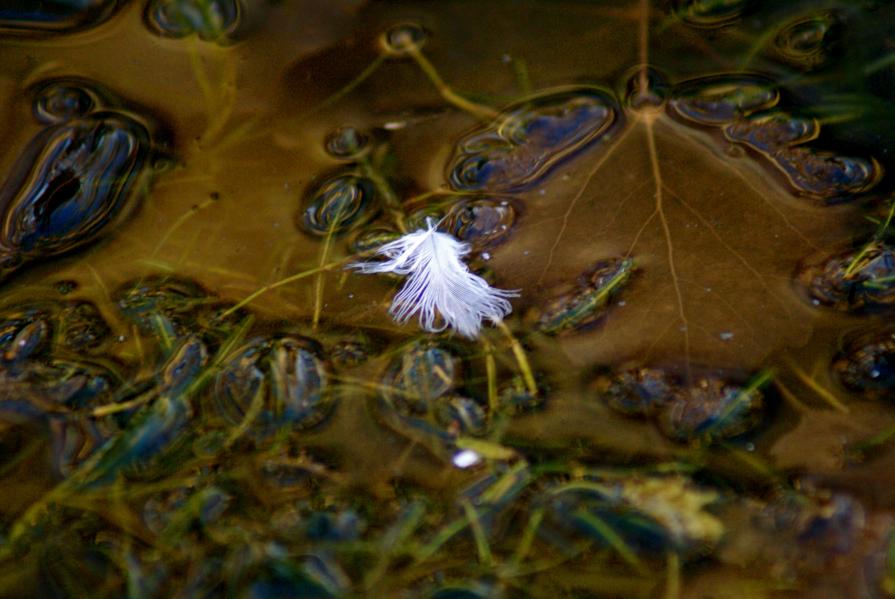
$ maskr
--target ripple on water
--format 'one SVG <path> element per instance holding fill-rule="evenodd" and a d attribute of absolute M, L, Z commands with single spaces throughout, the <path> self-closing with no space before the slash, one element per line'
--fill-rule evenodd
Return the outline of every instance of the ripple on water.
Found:
<path fill-rule="evenodd" d="M 223 41 L 234 34 L 240 23 L 240 5 L 238 0 L 151 0 L 146 7 L 144 19 L 151 32 L 164 37 L 182 38 L 196 33 L 204 41 Z"/>
<path fill-rule="evenodd" d="M 310 188 L 305 197 L 303 207 L 296 215 L 296 223 L 300 229 L 317 236 L 337 235 L 359 228 L 370 221 L 378 214 L 379 210 L 375 185 L 370 179 L 351 170 L 328 176 L 320 183 Z"/>
<path fill-rule="evenodd" d="M 772 160 L 785 175 L 799 193 L 828 200 L 834 200 L 865 192 L 875 187 L 882 177 L 882 166 L 873 158 L 844 156 L 834 152 L 805 147 L 788 147 L 779 149 L 772 154 Z"/>
<path fill-rule="evenodd" d="M 814 69 L 826 63 L 838 39 L 842 27 L 842 23 L 837 14 L 831 11 L 822 11 L 808 15 L 798 16 L 783 26 L 775 38 L 774 46 L 778 54 L 786 61 L 807 70 Z"/>
<path fill-rule="evenodd" d="M 756 75 L 732 75 L 726 74 L 695 79 L 680 84 L 674 91 L 671 105 L 678 114 L 687 119 L 705 125 L 722 125 L 736 120 L 740 117 L 775 106 L 779 101 L 779 94 L 776 84 L 769 79 Z"/>
<path fill-rule="evenodd" d="M 52 124 L 34 137 L 14 165 L 10 176 L 0 189 L 0 207 L 3 223 L 0 233 L 0 260 L 4 274 L 10 274 L 26 263 L 62 254 L 94 241 L 104 234 L 133 207 L 137 183 L 150 160 L 151 138 L 148 128 L 130 114 L 107 109 L 100 105 L 101 95 L 88 86 L 79 86 L 74 80 L 60 80 L 38 86 L 34 101 L 34 114 L 39 120 Z"/>
<path fill-rule="evenodd" d="M 329 384 L 328 366 L 322 359 L 320 346 L 313 340 L 296 335 L 276 335 L 269 337 L 259 337 L 251 340 L 238 350 L 217 375 L 207 401 L 210 410 L 230 425 L 239 425 L 249 414 L 253 419 L 252 427 L 261 434 L 267 434 L 285 426 L 298 429 L 310 428 L 322 422 L 330 413 L 334 406 Z"/>
<path fill-rule="evenodd" d="M 459 141 L 448 167 L 448 180 L 454 189 L 461 190 L 518 191 L 529 188 L 541 181 L 554 167 L 608 133 L 620 117 L 616 102 L 606 93 L 596 88 L 582 87 L 545 92 L 528 99 L 505 110 L 492 125 L 468 134 Z"/>
<path fill-rule="evenodd" d="M 486 407 L 480 402 L 463 394 L 464 373 L 468 366 L 454 349 L 431 341 L 421 340 L 406 347 L 389 365 L 383 378 L 378 406 L 381 419 L 387 426 L 405 437 L 421 444 L 439 457 L 449 460 L 454 441 L 458 435 L 482 435 L 488 430 L 488 418 Z"/>
<path fill-rule="evenodd" d="M 675 7 L 675 14 L 687 24 L 695 27 L 706 28 L 715 28 L 731 24 L 737 21 L 752 3 L 752 0 L 677 0 Z"/>
<path fill-rule="evenodd" d="M 816 119 L 793 116 L 784 112 L 777 110 L 739 119 L 725 126 L 723 130 L 725 137 L 731 141 L 747 145 L 760 152 L 767 154 L 773 153 L 776 149 L 802 143 L 815 139 L 820 131 L 820 126 Z"/>
<path fill-rule="evenodd" d="M 64 34 L 91 28 L 109 19 L 119 8 L 125 4 L 125 0 L 90 0 L 50 2 L 26 2 L 6 2 L 0 5 L 0 32 L 8 34 L 29 35 L 52 34 Z"/>

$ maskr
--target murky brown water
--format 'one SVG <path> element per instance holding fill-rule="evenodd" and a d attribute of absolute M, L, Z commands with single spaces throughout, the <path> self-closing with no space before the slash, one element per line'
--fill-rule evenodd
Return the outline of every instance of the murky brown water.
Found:
<path fill-rule="evenodd" d="M 895 280 L 890 221 L 894 11 L 884 2 L 539 1 L 59 0 L 0 4 L 0 209 L 0 378 L 0 595 L 12 597 L 883 597 L 894 590 L 891 555 L 895 332 L 890 326 Z M 425 226 L 427 216 L 471 246 L 470 267 L 497 288 L 520 290 L 511 315 L 473 339 L 393 323 L 387 309 L 402 280 L 346 270 L 386 242 Z"/>

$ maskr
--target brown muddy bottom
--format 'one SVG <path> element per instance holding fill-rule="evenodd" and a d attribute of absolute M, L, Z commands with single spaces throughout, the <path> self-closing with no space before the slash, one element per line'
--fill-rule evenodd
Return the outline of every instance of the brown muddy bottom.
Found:
<path fill-rule="evenodd" d="M 892 535 L 895 410 L 895 249 L 890 154 L 895 142 L 892 7 L 876 2 L 655 1 L 89 0 L 0 6 L 0 211 L 0 595 L 54 597 L 884 597 L 895 592 Z M 497 288 L 520 291 L 509 316 L 472 339 L 394 323 L 387 310 L 402 278 L 362 275 L 346 267 L 429 222 L 469 245 L 468 266 Z"/>

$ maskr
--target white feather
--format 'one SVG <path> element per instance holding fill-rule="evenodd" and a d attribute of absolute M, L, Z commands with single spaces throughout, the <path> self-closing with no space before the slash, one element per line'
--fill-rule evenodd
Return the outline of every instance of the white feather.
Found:
<path fill-rule="evenodd" d="M 497 323 L 513 310 L 507 298 L 518 297 L 518 291 L 502 290 L 490 287 L 485 280 L 471 272 L 461 259 L 470 252 L 469 245 L 454 238 L 450 235 L 436 230 L 437 224 L 427 218 L 427 228 L 407 234 L 378 248 L 377 253 L 387 257 L 385 261 L 356 263 L 349 266 L 363 273 L 394 273 L 409 277 L 392 302 L 390 313 L 397 322 L 403 324 L 418 313 L 420 326 L 428 332 L 439 332 L 451 327 L 465 337 L 473 338 L 478 335 L 483 318 Z"/>

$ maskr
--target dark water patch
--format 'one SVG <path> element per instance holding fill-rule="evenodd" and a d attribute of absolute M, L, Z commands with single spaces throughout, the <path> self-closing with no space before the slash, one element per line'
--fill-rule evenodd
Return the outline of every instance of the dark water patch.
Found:
<path fill-rule="evenodd" d="M 731 141 L 747 145 L 767 158 L 780 171 L 797 194 L 822 200 L 825 204 L 850 200 L 875 188 L 883 178 L 883 169 L 877 159 L 844 155 L 835 149 L 820 149 L 808 144 L 821 134 L 820 122 L 812 117 L 796 117 L 784 110 L 770 110 L 780 103 L 780 89 L 769 80 L 753 76 L 722 75 L 683 82 L 676 88 L 672 105 L 676 114 L 696 123 L 709 126 L 722 126 L 725 137 Z"/>

